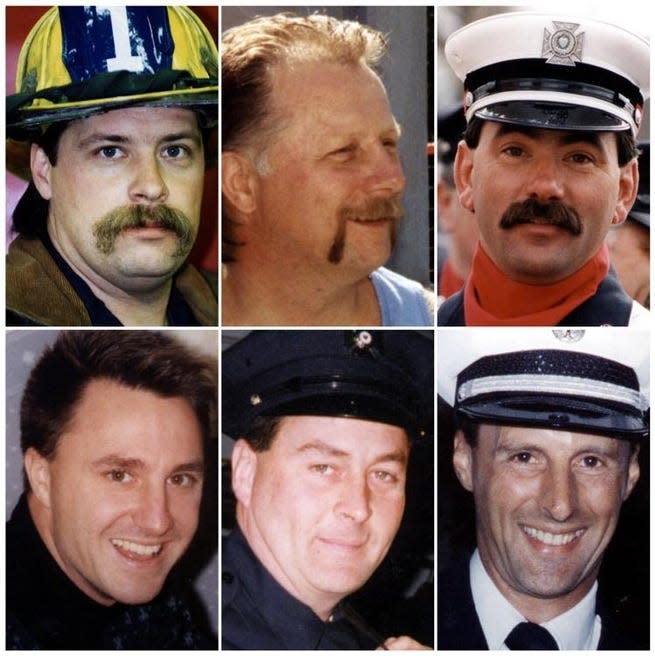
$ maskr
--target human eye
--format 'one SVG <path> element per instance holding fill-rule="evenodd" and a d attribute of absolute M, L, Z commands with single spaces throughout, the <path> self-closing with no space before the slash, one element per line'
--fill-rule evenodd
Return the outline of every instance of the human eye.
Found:
<path fill-rule="evenodd" d="M 177 160 L 185 158 L 191 156 L 191 150 L 188 146 L 181 144 L 170 144 L 165 146 L 162 153 L 165 158 L 173 160 Z"/>
<path fill-rule="evenodd" d="M 391 485 L 399 482 L 399 477 L 394 473 L 389 471 L 383 470 L 375 470 L 372 474 L 374 480 L 380 483 L 387 484 Z"/>
<path fill-rule="evenodd" d="M 107 478 L 112 482 L 121 483 L 126 483 L 130 482 L 134 479 L 131 474 L 124 470 L 118 469 L 114 469 L 106 473 Z"/>
<path fill-rule="evenodd" d="M 568 155 L 567 160 L 575 164 L 582 165 L 593 163 L 594 159 L 590 154 L 583 152 L 575 152 Z"/>
<path fill-rule="evenodd" d="M 528 451 L 519 451 L 510 455 L 509 461 L 520 465 L 524 465 L 535 464 L 537 460 L 534 454 Z"/>
<path fill-rule="evenodd" d="M 314 464 L 310 466 L 310 471 L 320 476 L 328 476 L 335 473 L 335 468 L 331 465 L 324 463 L 320 463 L 318 464 Z"/>
<path fill-rule="evenodd" d="M 525 155 L 525 150 L 521 146 L 515 145 L 510 145 L 505 147 L 501 150 L 502 154 L 510 158 L 519 158 Z"/>
<path fill-rule="evenodd" d="M 106 145 L 96 149 L 93 154 L 102 159 L 111 160 L 115 160 L 120 158 L 124 156 L 125 154 L 123 150 L 117 146 L 113 145 Z"/>
<path fill-rule="evenodd" d="M 602 468 L 606 465 L 602 458 L 594 454 L 588 454 L 582 456 L 580 460 L 580 464 L 583 469 L 588 470 L 597 470 Z"/>
<path fill-rule="evenodd" d="M 382 139 L 382 144 L 386 149 L 394 152 L 397 150 L 399 141 L 397 137 L 393 136 L 389 136 Z"/>
<path fill-rule="evenodd" d="M 329 154 L 331 158 L 336 160 L 340 162 L 344 162 L 348 161 L 354 157 L 357 151 L 358 145 L 353 142 L 345 144 L 338 148 L 332 150 Z"/>
<path fill-rule="evenodd" d="M 196 485 L 200 480 L 199 476 L 189 473 L 181 472 L 172 475 L 169 479 L 171 484 L 177 487 L 192 487 Z"/>

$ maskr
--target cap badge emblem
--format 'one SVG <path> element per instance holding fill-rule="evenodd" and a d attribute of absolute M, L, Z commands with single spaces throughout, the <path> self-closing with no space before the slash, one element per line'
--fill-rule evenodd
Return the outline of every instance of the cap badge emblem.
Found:
<path fill-rule="evenodd" d="M 574 330 L 576 329 L 554 329 L 553 332 L 554 336 L 559 340 L 563 342 L 574 343 L 580 341 L 583 337 L 585 333 L 585 329 Z"/>
<path fill-rule="evenodd" d="M 550 32 L 548 28 L 544 28 L 542 51 L 542 56 L 546 58 L 546 63 L 560 65 L 573 66 L 582 60 L 582 55 L 584 36 L 585 32 L 574 34 L 575 30 L 579 28 L 579 24 L 553 21 L 553 27 L 554 31 Z"/>
<path fill-rule="evenodd" d="M 362 350 L 370 348 L 373 342 L 373 338 L 371 334 L 367 331 L 362 330 L 355 333 L 353 339 L 354 344 L 358 349 Z"/>

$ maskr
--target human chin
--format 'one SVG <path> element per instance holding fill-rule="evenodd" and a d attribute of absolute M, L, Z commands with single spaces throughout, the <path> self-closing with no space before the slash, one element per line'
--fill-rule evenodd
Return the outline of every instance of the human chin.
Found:
<path fill-rule="evenodd" d="M 574 530 L 549 533 L 545 531 L 536 532 L 529 530 L 529 535 L 523 531 L 525 536 L 508 548 L 508 565 L 519 588 L 534 596 L 546 598 L 552 598 L 566 594 L 574 590 L 586 580 L 597 569 L 602 549 L 597 540 L 586 528 L 579 528 Z"/>
<path fill-rule="evenodd" d="M 108 557 L 98 564 L 102 579 L 101 588 L 105 595 L 118 602 L 128 604 L 136 604 L 147 603 L 159 594 L 169 573 L 180 554 L 177 546 L 172 543 L 164 543 L 160 545 L 144 545 L 137 541 L 118 540 L 113 539 L 108 547 Z"/>
<path fill-rule="evenodd" d="M 368 542 L 361 544 L 350 543 L 341 540 L 321 544 L 309 561 L 310 565 L 308 571 L 321 582 L 322 588 L 346 594 L 356 590 L 368 580 L 384 557 L 386 550 L 381 554 L 378 549 L 374 550 Z"/>
<path fill-rule="evenodd" d="M 121 243 L 121 238 L 117 239 L 116 247 L 112 253 L 105 257 L 110 266 L 123 276 L 133 277 L 161 277 L 171 275 L 182 265 L 189 252 L 180 253 L 177 247 L 177 240 L 173 241 L 172 234 L 167 242 L 156 244 L 141 244 Z"/>

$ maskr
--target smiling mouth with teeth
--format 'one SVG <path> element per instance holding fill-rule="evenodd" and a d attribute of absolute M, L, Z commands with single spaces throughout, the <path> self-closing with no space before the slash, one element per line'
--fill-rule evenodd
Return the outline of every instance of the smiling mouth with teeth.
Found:
<path fill-rule="evenodd" d="M 543 531 L 527 526 L 521 526 L 522 531 L 531 538 L 536 540 L 544 544 L 552 546 L 563 546 L 572 542 L 578 538 L 584 533 L 584 529 L 579 529 L 570 533 L 556 534 Z"/>
<path fill-rule="evenodd" d="M 127 555 L 134 555 L 144 557 L 153 557 L 158 555 L 162 549 L 162 545 L 145 545 L 121 539 L 111 539 L 112 544 Z"/>

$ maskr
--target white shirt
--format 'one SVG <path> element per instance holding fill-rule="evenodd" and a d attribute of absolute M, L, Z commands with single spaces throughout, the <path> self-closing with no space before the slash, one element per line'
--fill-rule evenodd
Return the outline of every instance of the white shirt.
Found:
<path fill-rule="evenodd" d="M 488 646 L 490 650 L 508 650 L 504 642 L 509 633 L 518 623 L 528 621 L 519 611 L 514 608 L 498 589 L 484 568 L 477 548 L 470 561 L 470 577 L 473 600 Z M 555 618 L 541 625 L 549 631 L 557 643 L 560 650 L 596 650 L 599 644 L 601 629 L 601 619 L 595 613 L 597 585 L 596 581 L 585 597 L 574 607 Z"/>
<path fill-rule="evenodd" d="M 643 328 L 650 327 L 650 311 L 635 301 L 633 301 L 632 308 L 628 325 L 631 327 Z"/>

